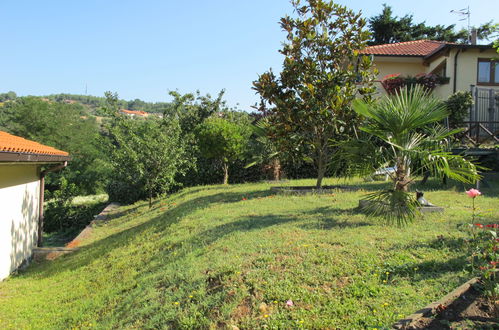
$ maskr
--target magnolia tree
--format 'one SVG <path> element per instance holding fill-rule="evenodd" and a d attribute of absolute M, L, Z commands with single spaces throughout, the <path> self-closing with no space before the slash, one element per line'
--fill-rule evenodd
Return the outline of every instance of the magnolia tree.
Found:
<path fill-rule="evenodd" d="M 277 150 L 298 154 L 304 159 L 313 161 L 317 170 L 317 188 L 321 188 L 323 179 L 335 149 L 330 141 L 340 140 L 352 134 L 359 118 L 351 108 L 351 103 L 358 95 L 368 98 L 374 90 L 371 82 L 374 78 L 374 74 L 371 70 L 371 59 L 365 56 L 359 56 L 359 50 L 363 49 L 369 39 L 369 33 L 365 28 L 366 23 L 361 15 L 330 1 L 316 0 L 309 0 L 303 5 L 297 0 L 292 1 L 297 17 L 284 17 L 279 24 L 288 35 L 280 52 L 285 57 L 280 75 L 276 76 L 271 70 L 262 74 L 253 84 L 254 88 L 261 97 L 260 109 L 268 119 L 269 125 L 268 136 L 277 146 Z"/>

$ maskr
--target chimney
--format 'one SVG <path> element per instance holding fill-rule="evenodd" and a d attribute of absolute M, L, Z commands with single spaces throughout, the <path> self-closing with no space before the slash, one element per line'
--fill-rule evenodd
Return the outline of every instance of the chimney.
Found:
<path fill-rule="evenodd" d="M 471 34 L 470 39 L 471 45 L 476 45 L 477 43 L 477 30 L 478 29 L 474 28 L 471 30 Z"/>

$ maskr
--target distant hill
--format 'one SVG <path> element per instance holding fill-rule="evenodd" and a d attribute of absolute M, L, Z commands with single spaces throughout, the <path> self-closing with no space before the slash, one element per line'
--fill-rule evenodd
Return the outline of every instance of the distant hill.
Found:
<path fill-rule="evenodd" d="M 61 93 L 59 94 L 53 94 L 40 97 L 53 101 L 74 104 L 78 103 L 83 105 L 94 114 L 99 108 L 104 106 L 106 102 L 106 98 L 97 96 Z M 148 102 L 138 99 L 128 101 L 120 99 L 118 102 L 120 108 L 130 110 L 139 111 L 143 111 L 151 113 L 163 113 L 165 109 L 170 108 L 170 103 L 166 102 Z M 10 91 L 6 93 L 0 93 L 0 102 L 11 100 L 17 98 L 16 92 Z"/>

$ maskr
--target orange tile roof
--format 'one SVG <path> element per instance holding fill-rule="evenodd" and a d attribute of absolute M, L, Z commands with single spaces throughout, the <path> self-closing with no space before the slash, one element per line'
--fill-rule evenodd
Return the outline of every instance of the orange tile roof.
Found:
<path fill-rule="evenodd" d="M 123 109 L 121 109 L 121 113 L 122 112 L 126 114 L 129 114 L 143 116 L 147 116 L 150 114 L 144 111 L 138 111 Z"/>
<path fill-rule="evenodd" d="M 49 146 L 43 145 L 34 141 L 28 140 L 8 133 L 0 130 L 0 152 L 6 152 L 25 153 L 45 155 L 53 155 L 68 156 L 68 153 L 54 148 Z"/>
<path fill-rule="evenodd" d="M 416 56 L 425 57 L 433 54 L 439 50 L 447 45 L 453 45 L 453 43 L 444 42 L 440 41 L 426 40 L 415 40 L 417 41 L 412 41 L 378 45 L 367 47 L 359 53 L 363 54 L 376 55 L 384 56 L 382 55 L 393 56 Z"/>

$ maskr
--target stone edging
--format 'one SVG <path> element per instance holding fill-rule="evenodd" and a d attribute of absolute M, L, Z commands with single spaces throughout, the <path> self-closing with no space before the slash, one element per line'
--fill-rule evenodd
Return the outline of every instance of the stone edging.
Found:
<path fill-rule="evenodd" d="M 392 329 L 412 329 L 411 327 L 420 319 L 427 316 L 434 315 L 438 307 L 441 306 L 447 307 L 451 304 L 464 293 L 473 285 L 478 282 L 479 278 L 473 278 L 460 286 L 439 300 L 431 303 L 422 309 L 419 310 L 405 318 L 393 324 Z"/>
<path fill-rule="evenodd" d="M 310 194 L 322 194 L 333 193 L 337 191 L 355 191 L 359 190 L 359 188 L 348 186 L 325 186 L 324 188 L 320 189 L 310 186 L 311 187 L 301 186 L 274 186 L 270 188 L 271 191 L 276 193 L 293 194 L 299 195 Z"/>

